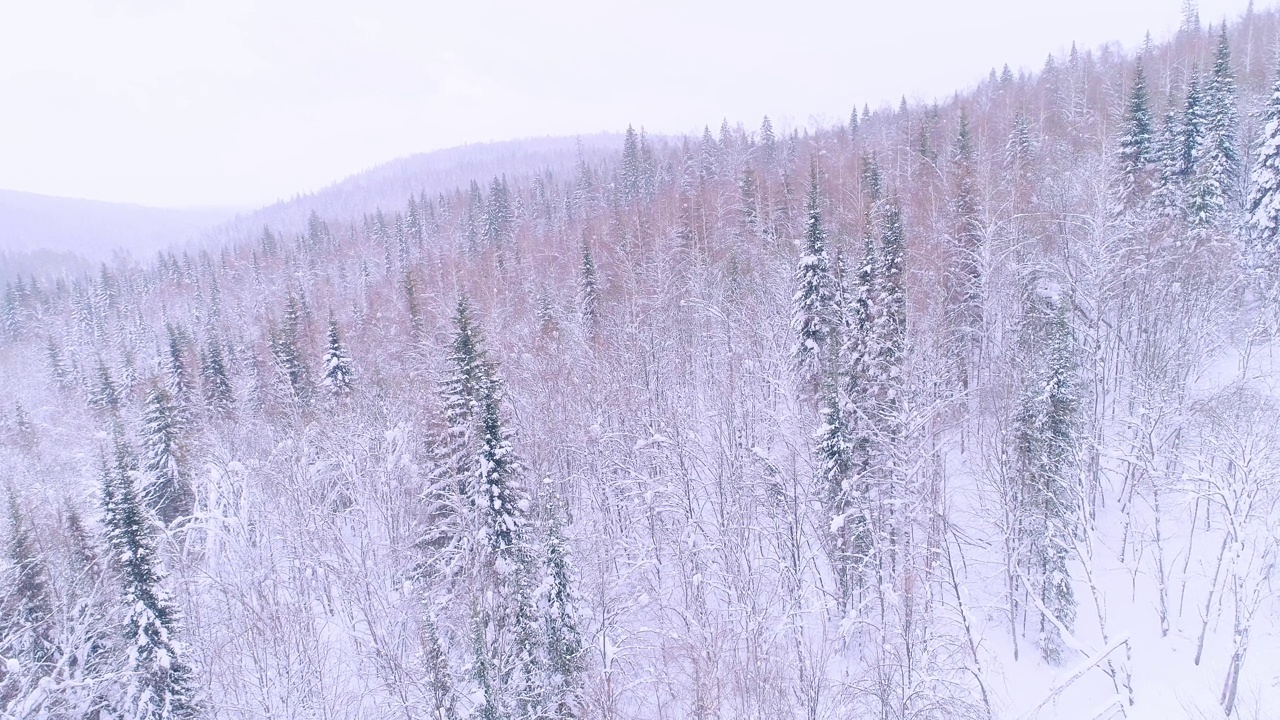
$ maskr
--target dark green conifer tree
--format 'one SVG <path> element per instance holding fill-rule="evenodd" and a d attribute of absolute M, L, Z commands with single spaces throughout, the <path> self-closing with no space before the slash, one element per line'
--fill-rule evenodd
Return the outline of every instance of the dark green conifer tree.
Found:
<path fill-rule="evenodd" d="M 230 411 L 234 401 L 234 395 L 220 343 L 214 337 L 210 337 L 202 364 L 203 391 L 205 400 L 209 408 L 219 415 Z"/>
<path fill-rule="evenodd" d="M 1073 548 L 1079 509 L 1079 483 L 1075 467 L 1078 442 L 1079 404 L 1073 334 L 1067 317 L 1068 300 L 1049 296 L 1032 281 L 1027 289 L 1020 338 L 1026 366 L 1023 391 L 1015 421 L 1015 479 L 1013 489 L 1014 545 L 1023 548 L 1018 563 L 1026 581 L 1052 619 L 1041 612 L 1039 645 L 1045 661 L 1056 664 L 1062 660 L 1064 647 L 1059 625 L 1071 629 L 1077 610 L 1067 563 Z"/>
<path fill-rule="evenodd" d="M 99 360 L 96 372 L 89 389 L 88 403 L 90 408 L 103 414 L 112 415 L 118 412 L 121 405 L 121 394 L 117 385 L 105 363 Z"/>
<path fill-rule="evenodd" d="M 641 195 L 641 178 L 642 174 L 640 149 L 638 137 L 633 127 L 628 125 L 624 139 L 623 153 L 619 179 L 621 199 L 625 203 L 631 202 Z"/>
<path fill-rule="evenodd" d="M 304 402 L 309 399 L 311 386 L 309 378 L 310 374 L 299 347 L 302 328 L 302 306 L 295 294 L 289 293 L 281 326 L 272 336 L 272 354 L 279 372 L 284 382 L 284 389 L 292 400 Z"/>
<path fill-rule="evenodd" d="M 546 665 L 543 691 L 546 695 L 545 711 L 550 717 L 567 720 L 579 717 L 582 676 L 585 670 L 585 649 L 579 625 L 575 574 L 567 542 L 563 534 L 559 510 L 550 507 L 543 568 L 546 578 L 540 604 L 540 612 L 544 623 Z"/>
<path fill-rule="evenodd" d="M 1278 63 L 1273 87 L 1264 112 L 1262 132 L 1257 141 L 1250 181 L 1251 190 L 1246 209 L 1248 240 L 1247 260 L 1250 270 L 1260 277 L 1266 294 L 1271 297 L 1276 289 L 1276 280 L 1280 273 L 1280 63 Z"/>
<path fill-rule="evenodd" d="M 1190 187 L 1188 208 L 1193 227 L 1206 228 L 1217 225 L 1226 214 L 1238 209 L 1240 161 L 1238 148 L 1239 116 L 1236 104 L 1236 86 L 1230 58 L 1230 50 L 1224 24 L 1215 55 L 1213 70 L 1205 83 L 1199 114 L 1199 131 L 1193 151 L 1193 168 L 1189 177 Z"/>
<path fill-rule="evenodd" d="M 355 375 L 351 360 L 341 340 L 337 321 L 331 316 L 329 320 L 325 353 L 322 359 L 323 373 L 321 383 L 326 393 L 332 398 L 342 398 L 348 396 L 354 389 Z"/>
<path fill-rule="evenodd" d="M 596 266 L 588 239 L 584 233 L 581 249 L 581 263 L 579 277 L 578 298 L 578 307 L 584 326 L 590 334 L 598 328 L 600 309 L 599 291 Z"/>
<path fill-rule="evenodd" d="M 982 231 L 976 175 L 974 165 L 975 152 L 967 116 L 962 109 L 954 159 L 954 202 L 956 267 L 951 276 L 951 295 L 954 368 L 960 388 L 968 389 L 977 351 L 980 346 L 983 321 L 983 296 Z"/>
<path fill-rule="evenodd" d="M 0 669 L 0 698 L 4 695 L 6 687 L 24 686 L 30 692 L 40 680 L 49 675 L 53 663 L 57 660 L 58 650 L 54 639 L 53 606 L 49 574 L 44 558 L 40 555 L 33 536 L 33 529 L 21 511 L 14 490 L 11 486 L 8 490 L 8 503 L 10 527 L 7 556 L 11 570 L 7 577 L 7 587 L 0 594 L 0 654 L 17 661 L 17 677 L 6 677 L 6 669 Z"/>
<path fill-rule="evenodd" d="M 165 525 L 170 525 L 177 519 L 190 515 L 194 505 L 194 493 L 187 475 L 181 437 L 181 417 L 169 391 L 157 383 L 150 390 L 145 401 L 142 423 L 141 443 L 143 452 L 143 469 L 147 477 L 144 499 Z"/>
<path fill-rule="evenodd" d="M 117 440 L 113 462 L 104 461 L 102 498 L 103 518 L 107 542 L 112 551 L 122 591 L 122 604 L 125 618 L 121 648 L 123 655 L 119 668 L 125 678 L 119 695 L 114 703 L 122 716 L 142 720 L 177 720 L 197 717 L 202 709 L 197 699 L 194 673 L 182 656 L 182 646 L 177 636 L 180 622 L 179 611 L 165 588 L 165 578 L 146 516 L 136 488 L 134 463 L 128 448 Z"/>
<path fill-rule="evenodd" d="M 796 289 L 793 299 L 792 327 L 797 336 L 792 352 L 792 361 L 802 387 L 808 393 L 816 392 L 827 375 L 831 345 L 836 339 L 835 317 L 836 289 L 827 249 L 827 235 L 823 222 L 818 183 L 817 159 L 811 161 L 811 178 L 806 208 L 807 218 L 796 275 Z"/>
<path fill-rule="evenodd" d="M 1129 212 L 1143 205 L 1152 192 L 1157 159 L 1155 131 L 1151 115 L 1149 94 L 1141 57 L 1136 64 L 1117 153 L 1119 172 L 1119 185 L 1115 213 Z"/>

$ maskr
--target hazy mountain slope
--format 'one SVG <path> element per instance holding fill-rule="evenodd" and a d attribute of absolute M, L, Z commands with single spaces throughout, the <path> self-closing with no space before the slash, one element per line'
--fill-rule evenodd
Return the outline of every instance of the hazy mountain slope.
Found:
<path fill-rule="evenodd" d="M 143 258 L 163 247 L 181 244 L 194 239 L 233 216 L 233 212 L 225 210 L 178 210 L 57 197 L 0 189 L 0 250 L 11 252 L 28 252 L 40 250 L 74 252 L 93 259 L 109 258 L 116 249 L 123 249 Z"/>
<path fill-rule="evenodd" d="M 230 225 L 219 230 L 217 237 L 224 239 L 239 238 L 268 226 L 284 232 L 298 231 L 304 228 L 311 211 L 334 217 L 354 217 L 381 209 L 389 211 L 402 207 L 408 198 L 426 193 L 428 197 L 465 188 L 473 181 L 486 185 L 496 176 L 507 175 L 512 181 L 545 171 L 555 173 L 571 170 L 579 159 L 597 163 L 603 153 L 616 153 L 621 143 L 621 134 L 598 134 L 575 137 L 532 138 L 464 146 L 399 158 L 344 179 L 320 190 L 277 203 L 238 217 Z"/>

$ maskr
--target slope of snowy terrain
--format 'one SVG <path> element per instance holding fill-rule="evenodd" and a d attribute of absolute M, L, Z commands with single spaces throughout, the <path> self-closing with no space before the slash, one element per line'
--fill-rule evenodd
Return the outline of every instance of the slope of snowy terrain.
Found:
<path fill-rule="evenodd" d="M 782 133 L 768 120 L 676 139 L 640 135 L 472 148 L 397 163 L 235 221 L 203 244 L 7 282 L 0 307 L 0 534 L 0 718 L 879 718 L 883 719 L 1276 718 L 1280 704 L 1279 607 L 1273 581 L 1280 539 L 1280 76 L 1275 57 L 1280 13 L 1254 12 L 1225 26 L 1192 25 L 1135 56 L 1110 48 L 1051 57 L 1037 74 L 1002 72 L 944 103 L 855 110 L 846 124 Z"/>

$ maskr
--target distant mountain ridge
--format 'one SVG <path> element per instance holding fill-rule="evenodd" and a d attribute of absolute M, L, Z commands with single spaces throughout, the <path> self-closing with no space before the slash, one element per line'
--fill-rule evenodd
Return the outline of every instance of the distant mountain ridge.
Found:
<path fill-rule="evenodd" d="M 0 189 L 0 270 L 4 277 L 46 269 L 59 270 L 109 258 L 122 251 L 142 260 L 157 251 L 199 241 L 219 243 L 257 233 L 266 225 L 278 232 L 300 231 L 312 210 L 328 217 L 356 217 L 379 209 L 398 210 L 410 196 L 453 192 L 475 181 L 483 183 L 498 175 L 517 177 L 536 173 L 566 171 L 581 159 L 593 164 L 604 156 L 621 151 L 622 135 L 604 133 L 570 137 L 546 137 L 467 145 L 399 157 L 337 181 L 321 189 L 259 208 L 238 213 L 231 209 L 176 209 L 52 196 Z"/>
<path fill-rule="evenodd" d="M 513 180 L 520 176 L 570 170 L 579 158 L 593 164 L 604 156 L 622 151 L 623 134 L 601 133 L 591 135 L 530 138 L 498 142 L 472 144 L 400 157 L 340 180 L 317 191 L 300 195 L 239 216 L 214 231 L 213 240 L 236 240 L 270 226 L 274 231 L 301 231 L 313 210 L 327 217 L 355 217 L 381 209 L 389 211 L 401 209 L 407 200 L 424 192 L 431 196 L 466 188 L 473 180 L 483 184 L 499 175 L 507 175 Z"/>
<path fill-rule="evenodd" d="M 91 259 L 104 259 L 121 248 L 139 256 L 144 256 L 161 248 L 199 238 L 204 232 L 233 217 L 233 211 L 218 209 L 172 209 L 51 196 L 11 190 L 0 190 L 0 251 L 8 253 L 32 253 L 37 251 L 74 252 Z"/>

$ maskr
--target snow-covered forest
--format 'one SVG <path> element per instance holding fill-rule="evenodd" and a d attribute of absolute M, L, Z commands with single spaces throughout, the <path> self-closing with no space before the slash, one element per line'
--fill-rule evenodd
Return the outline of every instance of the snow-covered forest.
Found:
<path fill-rule="evenodd" d="M 1280 536 L 1280 12 L 1252 12 L 1229 23 L 1202 24 L 1190 14 L 1176 36 L 1129 53 L 1109 47 L 1050 56 L 1036 73 L 1001 72 L 944 102 L 855 109 L 843 124 L 803 129 L 725 123 L 698 136 L 667 139 L 629 128 L 615 150 L 564 149 L 540 171 L 516 166 L 483 182 L 370 207 L 332 187 L 311 220 L 70 274 L 6 277 L 0 311 L 0 718 L 848 719 L 1269 718 L 1280 716 L 1280 595 L 1273 584 Z"/>

